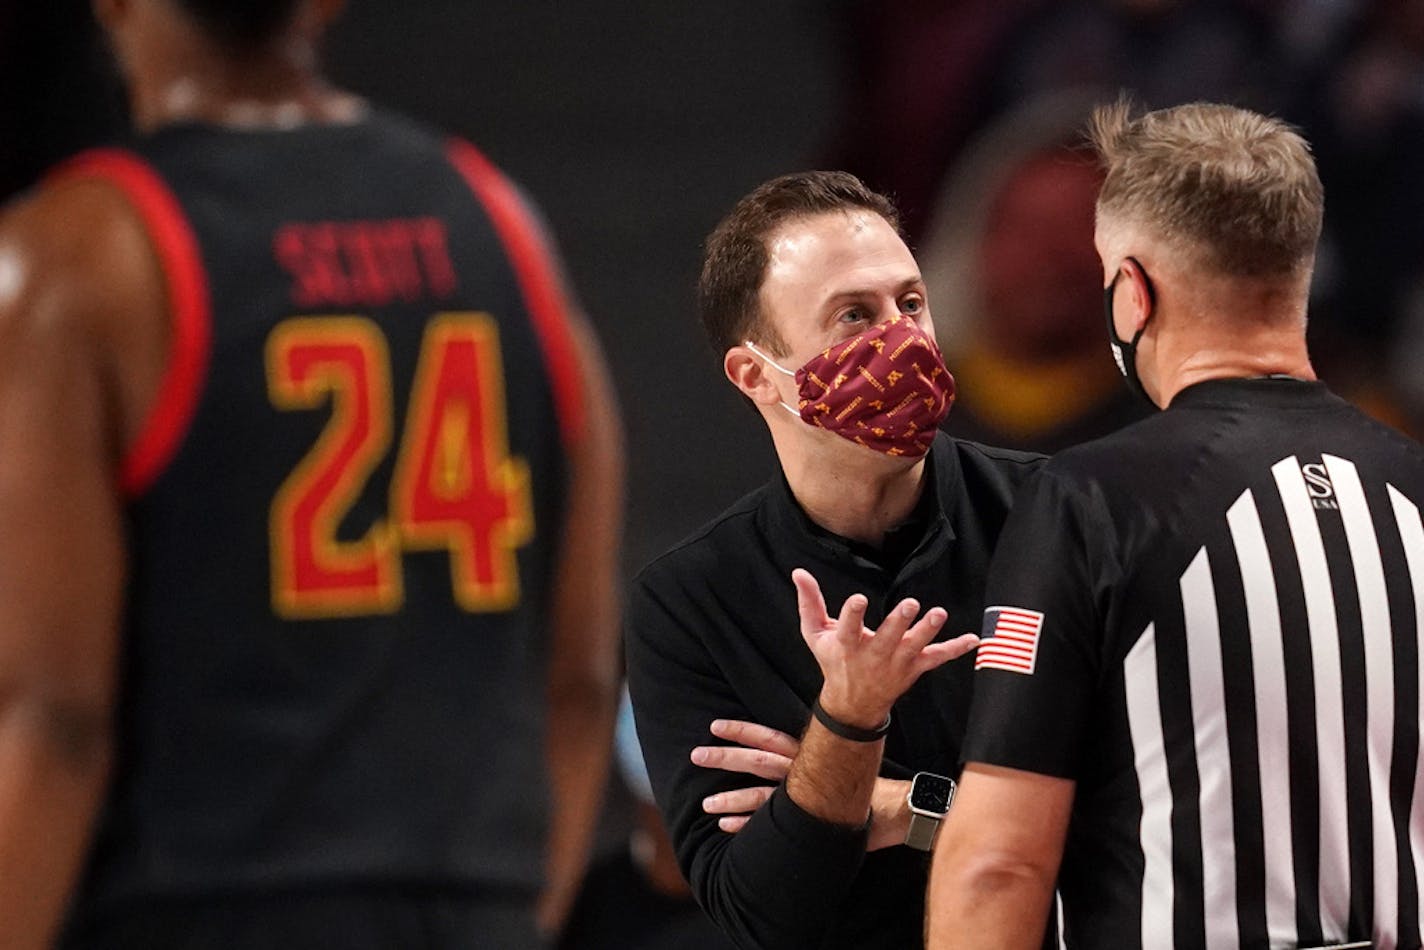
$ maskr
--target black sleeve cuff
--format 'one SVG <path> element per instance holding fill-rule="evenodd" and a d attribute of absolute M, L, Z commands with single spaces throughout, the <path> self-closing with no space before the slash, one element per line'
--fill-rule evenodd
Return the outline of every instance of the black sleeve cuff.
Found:
<path fill-rule="evenodd" d="M 799 846 L 811 848 L 821 847 L 830 848 L 852 847 L 862 854 L 866 846 L 871 817 L 868 812 L 865 822 L 858 826 L 849 826 L 831 822 L 813 815 L 802 808 L 789 794 L 783 784 L 776 789 L 768 803 L 768 817 L 779 832 Z"/>

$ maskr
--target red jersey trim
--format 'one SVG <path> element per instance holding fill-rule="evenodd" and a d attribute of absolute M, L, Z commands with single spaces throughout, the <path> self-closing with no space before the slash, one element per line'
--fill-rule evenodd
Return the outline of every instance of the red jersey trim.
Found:
<path fill-rule="evenodd" d="M 463 140 L 450 140 L 447 155 L 491 217 L 495 230 L 509 255 L 542 348 L 551 379 L 556 411 L 566 445 L 576 443 L 583 436 L 586 410 L 574 343 L 570 333 L 567 302 L 564 296 L 558 270 L 540 228 L 511 183 L 481 152 Z"/>
<path fill-rule="evenodd" d="M 125 450 L 119 466 L 119 489 L 129 499 L 145 494 L 171 462 L 191 425 L 206 378 L 211 348 L 211 298 L 198 244 L 179 202 L 154 169 L 135 154 L 114 147 L 83 152 L 57 169 L 50 180 L 98 178 L 117 186 L 135 206 L 154 247 L 164 278 L 172 318 L 172 337 L 168 361 L 154 403 L 136 438 Z"/>

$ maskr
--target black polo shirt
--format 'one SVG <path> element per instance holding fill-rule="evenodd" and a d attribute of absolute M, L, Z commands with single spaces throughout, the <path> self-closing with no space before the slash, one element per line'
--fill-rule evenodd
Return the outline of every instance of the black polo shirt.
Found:
<path fill-rule="evenodd" d="M 632 585 L 628 622 L 628 672 L 638 730 L 656 798 L 667 822 L 680 863 L 703 907 L 743 946 L 785 949 L 801 947 L 910 948 L 921 946 L 928 856 L 903 845 L 865 854 L 866 832 L 820 821 L 801 810 L 782 789 L 735 835 L 722 832 L 701 807 L 705 796 L 757 783 L 753 777 L 694 766 L 688 758 L 692 747 L 716 742 L 708 728 L 714 718 L 748 719 L 799 736 L 823 681 L 817 663 L 801 638 L 791 570 L 803 566 L 818 578 L 832 614 L 854 592 L 868 596 L 867 624 L 877 627 L 888 610 L 906 596 L 949 610 L 943 637 L 977 628 L 989 559 L 1017 487 L 1042 461 L 1039 456 L 977 445 L 940 434 L 927 459 L 928 490 L 909 521 L 922 523 L 917 544 L 898 539 L 879 553 L 823 530 L 806 517 L 782 476 L 739 501 L 706 527 L 647 566 Z M 881 774 L 904 779 L 921 770 L 955 774 L 967 717 L 971 656 L 948 664 L 922 678 L 895 706 Z"/>

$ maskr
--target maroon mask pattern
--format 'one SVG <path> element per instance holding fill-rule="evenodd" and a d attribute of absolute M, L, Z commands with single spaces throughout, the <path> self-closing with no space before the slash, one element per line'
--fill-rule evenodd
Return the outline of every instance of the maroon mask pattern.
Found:
<path fill-rule="evenodd" d="M 831 346 L 794 373 L 800 397 L 798 411 L 803 421 L 886 455 L 919 458 L 926 454 L 955 397 L 955 383 L 934 340 L 909 317 L 900 314 L 855 336 Z"/>

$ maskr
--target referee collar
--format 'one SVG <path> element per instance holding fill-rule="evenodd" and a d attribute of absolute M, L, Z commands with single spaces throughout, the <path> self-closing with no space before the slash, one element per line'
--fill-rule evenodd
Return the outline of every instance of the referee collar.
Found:
<path fill-rule="evenodd" d="M 1216 407 L 1240 408 L 1244 407 L 1309 408 L 1338 403 L 1339 399 L 1322 382 L 1305 380 L 1283 375 L 1258 377 L 1239 377 L 1211 379 L 1196 383 L 1180 391 L 1170 403 L 1168 409 Z"/>
<path fill-rule="evenodd" d="M 873 555 L 873 549 L 863 543 L 842 537 L 820 526 L 806 514 L 792 492 L 782 470 L 772 484 L 767 509 L 768 521 L 775 537 L 808 544 L 838 559 L 848 559 L 862 565 L 895 574 L 924 555 L 931 546 L 937 549 L 955 538 L 949 514 L 952 510 L 961 479 L 961 473 L 952 439 L 941 431 L 936 434 L 922 472 L 927 485 L 906 521 L 924 520 L 921 536 L 911 552 L 897 564 L 887 565 Z"/>

